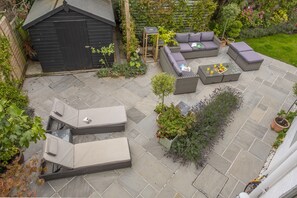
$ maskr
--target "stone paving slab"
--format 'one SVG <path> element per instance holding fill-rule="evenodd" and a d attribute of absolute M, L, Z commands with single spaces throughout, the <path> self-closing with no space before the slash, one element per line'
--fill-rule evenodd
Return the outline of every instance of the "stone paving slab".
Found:
<path fill-rule="evenodd" d="M 193 184 L 197 189 L 208 197 L 211 198 L 216 198 L 219 194 L 228 180 L 228 177 L 221 173 L 211 166 L 210 165 L 206 165 L 206 166 L 194 182 L 194 184 Z"/>
<path fill-rule="evenodd" d="M 83 176 L 51 181 L 42 186 L 37 188 L 37 196 L 58 197 L 62 196 L 69 197 L 81 196 L 86 197 L 118 197 L 119 193 L 123 197 L 191 197 L 206 198 L 205 194 L 198 190 L 192 182 L 208 185 L 213 183 L 198 179 L 206 169 L 196 167 L 192 165 L 186 166 L 164 156 L 165 152 L 159 144 L 155 135 L 158 128 L 155 120 L 157 115 L 154 111 L 155 106 L 159 100 L 152 92 L 150 82 L 154 75 L 161 72 L 159 64 L 149 62 L 147 74 L 139 77 L 127 79 L 123 78 L 98 78 L 95 72 L 81 73 L 62 76 L 49 76 L 28 78 L 24 80 L 23 89 L 28 93 L 30 104 L 35 110 L 36 115 L 43 117 L 42 123 L 46 126 L 49 113 L 55 97 L 60 99 L 77 108 L 91 108 L 124 105 L 128 115 L 128 120 L 125 132 L 100 134 L 73 137 L 75 143 L 86 142 L 128 136 L 132 158 L 132 167 L 118 170 L 91 174 Z M 194 105 L 212 93 L 215 88 L 229 86 L 236 88 L 243 93 L 243 103 L 241 107 L 234 115 L 233 121 L 225 129 L 224 138 L 219 140 L 210 154 L 209 159 L 205 165 L 216 170 L 216 174 L 227 180 L 216 192 L 219 198 L 234 198 L 244 187 L 249 180 L 257 176 L 277 135 L 276 133 L 270 130 L 270 124 L 272 119 L 281 108 L 287 109 L 296 98 L 292 93 L 292 86 L 297 78 L 297 68 L 263 55 L 264 62 L 258 71 L 243 72 L 238 81 L 219 84 L 204 85 L 199 82 L 195 93 L 169 96 L 165 100 L 166 105 L 171 103 L 178 104 L 181 100 L 189 105 Z M 187 60 L 193 71 L 197 71 L 199 66 L 211 63 L 226 62 L 235 62 L 226 54 L 227 48 L 221 48 L 218 57 L 211 57 Z M 31 144 L 30 148 L 25 152 L 25 159 L 42 151 L 43 141 L 38 141 L 37 144 Z"/>
<path fill-rule="evenodd" d="M 263 165 L 263 161 L 262 161 L 250 153 L 246 151 L 241 151 L 238 156 L 235 160 L 233 165 L 230 169 L 229 173 L 233 176 L 238 179 L 242 182 L 244 183 L 248 183 L 250 180 L 254 179 L 255 175 L 259 174 L 260 171 Z"/>

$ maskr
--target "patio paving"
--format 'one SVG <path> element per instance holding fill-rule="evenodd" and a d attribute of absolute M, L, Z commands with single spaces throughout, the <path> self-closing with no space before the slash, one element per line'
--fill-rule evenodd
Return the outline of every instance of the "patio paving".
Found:
<path fill-rule="evenodd" d="M 259 71 L 243 72 L 238 81 L 219 84 L 204 85 L 199 81 L 196 93 L 169 96 L 164 100 L 168 104 L 172 102 L 177 105 L 181 100 L 189 105 L 193 105 L 209 95 L 217 87 L 230 86 L 236 88 L 243 93 L 243 104 L 240 110 L 236 112 L 232 123 L 226 128 L 224 138 L 219 141 L 210 155 L 205 167 L 196 168 L 193 164 L 184 166 L 164 156 L 165 152 L 155 136 L 157 129 L 155 120 L 157 116 L 153 110 L 158 100 L 151 91 L 150 81 L 151 77 L 160 72 L 160 66 L 156 63 L 149 63 L 147 75 L 129 79 L 119 78 L 108 78 L 100 79 L 96 77 L 94 72 L 76 74 L 61 76 L 49 76 L 26 78 L 23 88 L 28 93 L 30 100 L 30 105 L 34 108 L 37 115 L 43 117 L 43 122 L 45 126 L 52 106 L 54 97 L 61 99 L 79 109 L 86 108 L 119 105 L 124 105 L 127 111 L 128 121 L 125 132 L 78 136 L 73 140 L 77 143 L 124 136 L 129 138 L 132 160 L 132 167 L 128 168 L 51 181 L 42 186 L 37 188 L 37 195 L 49 197 L 132 197 L 146 198 L 155 197 L 181 197 L 212 198 L 216 197 L 227 198 L 234 198 L 244 187 L 247 182 L 258 175 L 268 155 L 277 134 L 271 130 L 269 126 L 272 119 L 281 108 L 287 109 L 294 98 L 291 90 L 294 82 L 297 82 L 297 68 L 263 55 L 265 59 Z M 222 48 L 218 57 L 188 60 L 188 64 L 196 71 L 199 65 L 211 64 L 223 62 L 233 62 L 226 52 L 227 48 Z M 41 141 L 32 145 L 25 153 L 26 160 L 36 153 L 40 153 L 43 142 Z"/>

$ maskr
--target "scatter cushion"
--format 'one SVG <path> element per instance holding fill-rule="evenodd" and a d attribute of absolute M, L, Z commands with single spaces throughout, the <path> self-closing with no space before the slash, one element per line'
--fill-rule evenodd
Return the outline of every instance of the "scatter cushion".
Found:
<path fill-rule="evenodd" d="M 246 62 L 250 63 L 254 63 L 263 62 L 264 59 L 259 55 L 256 52 L 252 51 L 243 51 L 245 52 L 240 52 L 239 54 Z"/>
<path fill-rule="evenodd" d="M 170 54 L 169 53 L 168 58 L 171 64 L 174 64 L 176 62 L 172 54 Z"/>
<path fill-rule="evenodd" d="M 64 108 L 65 108 L 63 103 L 59 101 L 57 101 L 55 105 L 54 112 L 55 114 L 61 117 L 64 115 Z"/>
<path fill-rule="evenodd" d="M 56 156 L 58 152 L 58 141 L 55 139 L 51 137 L 47 136 L 45 150 L 46 153 L 53 156 Z"/>
<path fill-rule="evenodd" d="M 168 46 L 164 46 L 164 51 L 165 49 L 166 54 L 171 54 L 171 51 Z"/>
<path fill-rule="evenodd" d="M 200 42 L 201 38 L 201 33 L 190 33 L 189 38 L 189 42 Z"/>
<path fill-rule="evenodd" d="M 180 43 L 180 52 L 189 52 L 193 51 L 191 46 L 187 43 Z"/>
<path fill-rule="evenodd" d="M 237 43 L 232 43 L 230 44 L 230 48 L 237 52 L 250 51 L 254 50 L 248 45 L 244 42 L 235 42 Z"/>
<path fill-rule="evenodd" d="M 182 76 L 182 71 L 176 61 L 172 66 L 178 76 Z"/>
<path fill-rule="evenodd" d="M 205 46 L 204 47 L 203 49 L 208 50 L 212 50 L 217 49 L 220 47 L 212 41 L 206 41 L 201 43 Z"/>
<path fill-rule="evenodd" d="M 201 41 L 212 41 L 214 37 L 214 32 L 202 32 L 201 35 Z"/>
<path fill-rule="evenodd" d="M 176 34 L 175 38 L 177 42 L 182 43 L 188 43 L 189 41 L 189 34 L 187 33 L 176 33 Z"/>
<path fill-rule="evenodd" d="M 179 52 L 175 53 L 172 53 L 172 55 L 175 61 L 185 61 L 185 60 L 181 53 Z"/>

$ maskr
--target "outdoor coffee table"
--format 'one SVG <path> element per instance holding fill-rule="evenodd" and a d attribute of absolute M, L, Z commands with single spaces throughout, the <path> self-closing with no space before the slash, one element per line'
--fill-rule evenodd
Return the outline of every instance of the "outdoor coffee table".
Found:
<path fill-rule="evenodd" d="M 203 65 L 198 67 L 198 74 L 203 84 L 208 84 L 219 83 L 223 82 L 236 81 L 238 80 L 241 73 L 241 69 L 235 65 L 231 63 L 222 63 L 225 68 L 227 68 L 227 70 L 221 73 L 217 71 L 214 67 L 214 65 L 220 66 L 220 62 L 219 64 Z M 210 72 L 213 71 L 213 73 Z"/>

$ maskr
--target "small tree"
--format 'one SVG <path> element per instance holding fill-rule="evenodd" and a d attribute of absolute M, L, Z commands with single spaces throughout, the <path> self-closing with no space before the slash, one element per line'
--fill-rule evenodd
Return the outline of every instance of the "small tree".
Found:
<path fill-rule="evenodd" d="M 36 117 L 32 118 L 25 114 L 25 111 L 19 108 L 16 104 L 8 102 L 4 99 L 1 99 L 0 102 L 0 152 L 1 153 L 0 158 L 0 166 L 6 166 L 9 160 L 11 160 L 21 149 L 29 147 L 30 142 L 35 142 L 40 139 L 45 139 L 45 130 L 42 128 L 41 119 L 40 117 Z"/>
<path fill-rule="evenodd" d="M 172 76 L 168 74 L 164 73 L 161 73 L 156 75 L 151 79 L 153 93 L 161 99 L 161 112 L 163 111 L 164 107 L 164 100 L 165 96 L 167 96 L 173 93 L 175 88 L 174 86 L 175 80 L 176 79 Z"/>
<path fill-rule="evenodd" d="M 235 3 L 231 3 L 223 7 L 222 12 L 222 18 L 224 25 L 222 36 L 223 39 L 225 36 L 225 32 L 227 28 L 229 23 L 233 23 L 236 19 L 240 12 L 240 10 L 239 6 Z"/>
<path fill-rule="evenodd" d="M 297 83 L 295 83 L 293 87 L 293 92 L 296 97 L 297 97 Z M 296 103 L 297 106 L 297 98 L 290 107 L 288 111 L 286 112 L 288 113 Z"/>

